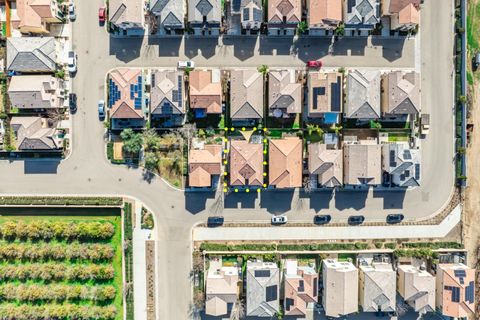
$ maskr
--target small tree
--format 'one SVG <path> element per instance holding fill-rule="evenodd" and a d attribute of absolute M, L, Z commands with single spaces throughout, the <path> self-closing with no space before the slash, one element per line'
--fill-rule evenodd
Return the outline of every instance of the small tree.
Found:
<path fill-rule="evenodd" d="M 344 128 L 341 126 L 337 126 L 335 123 L 333 126 L 332 124 L 331 130 L 335 132 L 334 133 L 338 135 L 342 130 Z"/>
<path fill-rule="evenodd" d="M 464 104 L 467 102 L 467 98 L 463 95 L 461 95 L 460 97 L 459 95 L 458 102 Z"/>
<path fill-rule="evenodd" d="M 297 33 L 300 35 L 304 34 L 307 31 L 308 27 L 307 23 L 304 21 L 300 21 L 297 26 Z"/>
<path fill-rule="evenodd" d="M 345 25 L 342 23 L 340 23 L 338 27 L 335 30 L 335 34 L 338 36 L 343 36 L 345 33 Z"/>
<path fill-rule="evenodd" d="M 155 129 L 147 129 L 143 134 L 143 138 L 145 146 L 146 151 L 153 151 L 153 152 L 158 150 L 160 139 Z"/>
<path fill-rule="evenodd" d="M 382 127 L 381 123 L 377 121 L 371 120 L 370 123 L 370 128 L 375 129 L 381 129 Z"/>
<path fill-rule="evenodd" d="M 124 151 L 130 154 L 136 155 L 137 154 L 141 151 L 143 144 L 143 138 L 141 134 L 139 134 L 135 133 L 132 129 L 124 129 L 120 135 L 124 143 L 123 148 Z"/>
<path fill-rule="evenodd" d="M 144 166 L 146 170 L 153 171 L 157 170 L 159 160 L 157 156 L 154 152 L 147 152 L 145 155 L 144 162 Z"/>
<path fill-rule="evenodd" d="M 262 74 L 264 76 L 266 76 L 267 72 L 268 74 L 269 67 L 266 65 L 262 65 L 257 68 L 258 72 Z"/>

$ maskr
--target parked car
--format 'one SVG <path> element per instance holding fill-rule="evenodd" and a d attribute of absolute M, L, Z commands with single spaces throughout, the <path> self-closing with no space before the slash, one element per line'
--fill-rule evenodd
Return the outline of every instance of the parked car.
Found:
<path fill-rule="evenodd" d="M 69 96 L 69 103 L 70 113 L 74 114 L 77 110 L 77 95 L 74 93 L 70 93 Z"/>
<path fill-rule="evenodd" d="M 223 225 L 224 221 L 224 217 L 220 216 L 211 216 L 213 217 L 208 217 L 207 222 L 207 226 L 210 227 L 217 227 Z"/>
<path fill-rule="evenodd" d="M 318 69 L 322 67 L 323 63 L 319 60 L 312 60 L 307 62 L 307 67 L 309 68 Z"/>
<path fill-rule="evenodd" d="M 421 123 L 421 132 L 420 132 L 422 136 L 427 136 L 429 132 L 430 124 L 430 115 L 428 114 L 422 114 L 421 117 L 420 121 Z"/>
<path fill-rule="evenodd" d="M 191 68 L 195 68 L 195 64 L 194 61 L 178 61 L 177 67 L 180 69 Z"/>
<path fill-rule="evenodd" d="M 315 215 L 314 218 L 314 224 L 320 225 L 327 224 L 331 221 L 331 216 L 329 215 Z"/>
<path fill-rule="evenodd" d="M 68 16 L 71 21 L 77 20 L 76 19 L 76 14 L 75 5 L 73 1 L 71 0 L 70 1 L 68 8 Z"/>
<path fill-rule="evenodd" d="M 402 214 L 389 214 L 386 219 L 387 223 L 392 224 L 394 224 L 402 222 L 404 218 L 404 215 Z"/>
<path fill-rule="evenodd" d="M 99 119 L 102 120 L 105 118 L 105 101 L 103 100 L 99 100 L 98 105 L 98 109 Z"/>
<path fill-rule="evenodd" d="M 363 223 L 365 219 L 365 217 L 361 215 L 356 215 L 358 216 L 350 216 L 348 219 L 348 224 L 353 225 L 359 225 Z"/>
<path fill-rule="evenodd" d="M 272 216 L 271 221 L 272 224 L 283 224 L 287 223 L 288 220 L 287 217 L 282 215 L 283 216 Z"/>
<path fill-rule="evenodd" d="M 473 70 L 476 71 L 480 66 L 480 53 L 476 53 L 473 59 Z"/>
<path fill-rule="evenodd" d="M 76 73 L 77 69 L 77 57 L 75 53 L 76 52 L 70 51 L 68 53 L 68 57 L 67 64 L 69 73 L 73 74 Z"/>
<path fill-rule="evenodd" d="M 100 7 L 98 13 L 99 22 L 102 26 L 106 21 L 106 8 L 104 7 Z"/>

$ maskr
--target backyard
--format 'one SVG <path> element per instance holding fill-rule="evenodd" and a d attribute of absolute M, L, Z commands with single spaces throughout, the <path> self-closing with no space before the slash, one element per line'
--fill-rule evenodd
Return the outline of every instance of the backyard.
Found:
<path fill-rule="evenodd" d="M 120 216 L 42 216 L 0 216 L 0 313 L 3 319 L 31 319 L 35 318 L 66 319 L 123 319 L 122 294 L 123 290 L 122 269 L 122 256 Z"/>

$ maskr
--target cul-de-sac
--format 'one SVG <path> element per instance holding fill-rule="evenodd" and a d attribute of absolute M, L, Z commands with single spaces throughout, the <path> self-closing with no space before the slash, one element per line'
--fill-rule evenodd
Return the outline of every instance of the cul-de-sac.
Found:
<path fill-rule="evenodd" d="M 0 0 L 0 320 L 252 320 L 275 319 L 427 320 L 480 319 L 480 70 L 480 0 Z"/>

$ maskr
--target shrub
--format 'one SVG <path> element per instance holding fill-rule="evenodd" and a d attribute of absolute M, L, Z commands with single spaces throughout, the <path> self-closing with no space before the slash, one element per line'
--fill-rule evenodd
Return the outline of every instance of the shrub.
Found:
<path fill-rule="evenodd" d="M 0 205 L 54 205 L 87 206 L 118 206 L 122 205 L 123 201 L 122 197 L 21 197 L 5 196 L 0 198 Z"/>
<path fill-rule="evenodd" d="M 28 305 L 24 304 L 20 305 L 10 304 L 0 304 L 0 312 L 2 320 L 22 320 L 65 319 L 88 320 L 94 320 L 99 319 L 108 320 L 115 319 L 117 312 L 115 306 L 98 306 L 84 305 L 66 304 Z"/>
<path fill-rule="evenodd" d="M 392 250 L 396 248 L 396 243 L 392 242 L 388 243 L 386 243 L 385 242 L 384 247 L 388 249 L 392 249 Z"/>
<path fill-rule="evenodd" d="M 383 243 L 381 242 L 374 242 L 374 244 L 375 248 L 380 249 L 383 247 Z"/>

